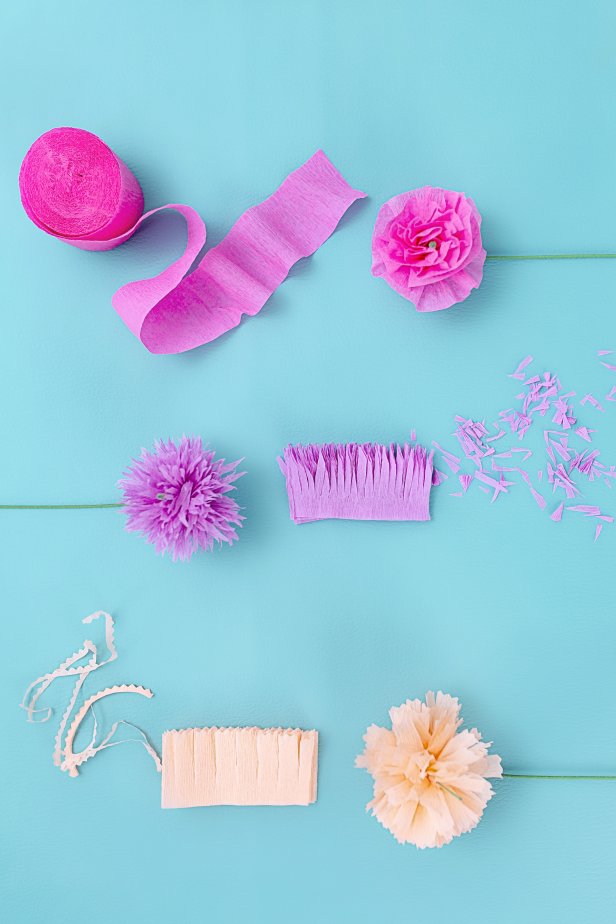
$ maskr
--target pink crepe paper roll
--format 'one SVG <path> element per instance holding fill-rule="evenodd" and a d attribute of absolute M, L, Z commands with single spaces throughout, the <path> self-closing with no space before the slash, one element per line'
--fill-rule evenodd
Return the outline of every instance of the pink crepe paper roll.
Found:
<path fill-rule="evenodd" d="M 45 232 L 76 247 L 88 250 L 109 250 L 128 240 L 146 218 L 162 209 L 175 209 L 186 219 L 188 235 L 185 250 L 181 257 L 155 278 L 128 283 L 113 295 L 112 305 L 130 329 L 152 353 L 179 353 L 210 342 L 239 324 L 243 314 L 256 315 L 298 260 L 313 254 L 332 233 L 349 205 L 366 194 L 351 188 L 322 151 L 317 151 L 306 163 L 289 175 L 270 197 L 241 216 L 220 244 L 208 251 L 195 270 L 187 275 L 207 239 L 205 223 L 193 208 L 175 203 L 143 213 L 143 195 L 135 176 L 99 137 L 78 128 L 55 128 L 41 136 L 26 153 L 18 180 L 23 206 L 30 219 Z"/>
<path fill-rule="evenodd" d="M 138 181 L 127 167 L 101 139 L 87 131 L 68 127 L 52 129 L 37 139 L 26 154 L 20 170 L 19 183 L 22 204 L 30 219 L 45 232 L 81 249 L 92 250 L 109 250 L 127 239 L 143 212 L 144 200 Z"/>

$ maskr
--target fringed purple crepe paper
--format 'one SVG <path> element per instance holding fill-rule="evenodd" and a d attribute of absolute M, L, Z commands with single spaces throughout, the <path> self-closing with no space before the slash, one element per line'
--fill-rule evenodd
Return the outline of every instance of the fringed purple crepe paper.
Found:
<path fill-rule="evenodd" d="M 450 477 L 445 473 L 434 468 L 432 478 L 432 486 L 438 486 Z"/>
<path fill-rule="evenodd" d="M 430 519 L 429 502 L 433 476 L 433 454 L 420 446 L 364 444 L 348 444 L 298 445 L 285 447 L 283 458 L 279 457 L 278 461 L 286 482 L 291 517 L 296 524 L 330 518 L 364 520 L 403 520 L 426 521 Z"/>

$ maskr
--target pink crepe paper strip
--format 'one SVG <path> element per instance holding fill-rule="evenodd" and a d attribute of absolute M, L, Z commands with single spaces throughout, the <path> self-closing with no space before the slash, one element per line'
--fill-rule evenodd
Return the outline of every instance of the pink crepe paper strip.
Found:
<path fill-rule="evenodd" d="M 291 518 L 298 524 L 329 518 L 368 520 L 405 520 L 426 521 L 430 519 L 429 503 L 433 474 L 433 454 L 419 445 L 387 446 L 369 443 L 363 444 L 350 443 L 345 445 L 335 444 L 287 446 L 278 461 L 286 480 Z"/>
<path fill-rule="evenodd" d="M 220 728 L 212 727 L 168 731 L 163 734 L 162 786 L 162 808 L 220 805 L 309 805 L 317 800 L 318 733 L 314 730 L 271 728 Z"/>
<path fill-rule="evenodd" d="M 220 244 L 208 251 L 192 274 L 188 272 L 206 241 L 205 223 L 193 208 L 175 203 L 143 213 L 143 196 L 138 181 L 126 166 L 99 137 L 78 128 L 55 128 L 41 136 L 26 153 L 18 180 L 24 209 L 37 227 L 73 246 L 87 250 L 109 250 L 127 241 L 148 217 L 166 208 L 179 212 L 186 220 L 188 235 L 184 254 L 155 278 L 128 283 L 116 292 L 111 303 L 129 328 L 152 353 L 179 353 L 212 341 L 239 324 L 243 315 L 256 315 L 298 260 L 314 253 L 333 232 L 351 203 L 366 194 L 351 188 L 322 151 L 317 151 L 306 163 L 289 175 L 270 197 L 241 216 Z"/>

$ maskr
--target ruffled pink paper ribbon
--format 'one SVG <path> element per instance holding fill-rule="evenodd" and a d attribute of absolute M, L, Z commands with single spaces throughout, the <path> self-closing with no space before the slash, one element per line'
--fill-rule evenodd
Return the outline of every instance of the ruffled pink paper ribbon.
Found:
<path fill-rule="evenodd" d="M 186 247 L 181 257 L 155 278 L 128 283 L 117 291 L 111 301 L 121 318 L 151 353 L 180 353 L 211 341 L 238 325 L 243 315 L 256 315 L 298 260 L 313 254 L 332 233 L 350 204 L 366 195 L 350 186 L 321 150 L 316 152 L 306 163 L 290 174 L 270 197 L 241 216 L 221 243 L 207 252 L 193 273 L 187 274 L 206 241 L 206 225 L 195 210 L 185 205 L 171 204 L 143 213 L 143 196 L 139 183 L 123 162 L 97 136 L 77 128 L 55 128 L 41 136 L 28 151 L 22 165 L 19 180 L 22 203 L 29 217 L 39 228 L 73 246 L 87 250 L 109 250 L 127 241 L 148 217 L 163 209 L 175 209 L 185 218 L 188 232 Z"/>

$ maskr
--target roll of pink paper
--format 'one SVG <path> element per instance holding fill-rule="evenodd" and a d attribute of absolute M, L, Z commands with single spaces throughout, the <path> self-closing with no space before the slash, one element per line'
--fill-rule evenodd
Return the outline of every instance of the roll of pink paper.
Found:
<path fill-rule="evenodd" d="M 321 150 L 286 178 L 280 187 L 265 201 L 245 211 L 220 244 L 208 251 L 194 271 L 188 274 L 206 239 L 206 227 L 198 213 L 187 205 L 169 204 L 143 214 L 143 195 L 137 180 L 123 162 L 97 136 L 77 128 L 56 128 L 42 135 L 30 148 L 22 164 L 19 181 L 22 203 L 30 219 L 45 232 L 83 250 L 109 250 L 127 241 L 150 215 L 167 208 L 177 210 L 186 220 L 188 235 L 183 255 L 155 278 L 128 283 L 116 292 L 111 303 L 129 328 L 152 353 L 179 353 L 212 341 L 239 324 L 243 315 L 256 315 L 298 260 L 314 253 L 334 230 L 350 204 L 366 195 L 350 186 Z"/>

